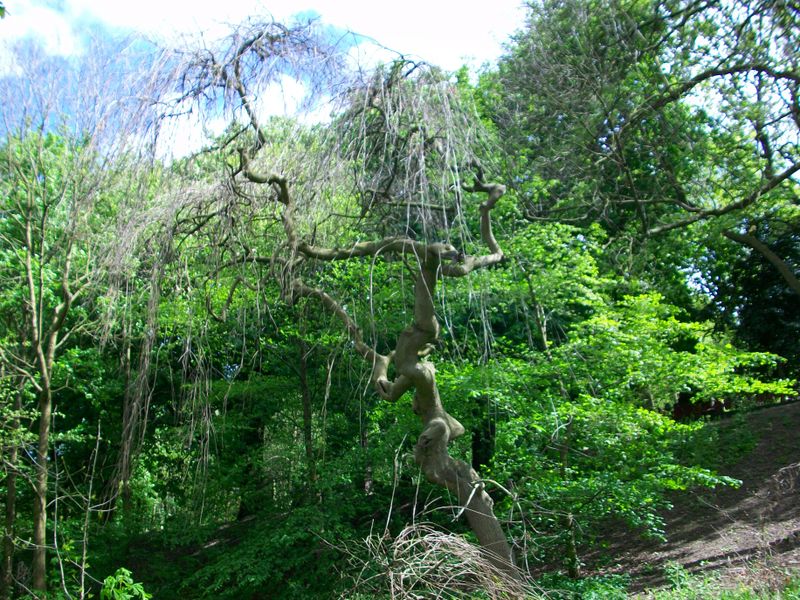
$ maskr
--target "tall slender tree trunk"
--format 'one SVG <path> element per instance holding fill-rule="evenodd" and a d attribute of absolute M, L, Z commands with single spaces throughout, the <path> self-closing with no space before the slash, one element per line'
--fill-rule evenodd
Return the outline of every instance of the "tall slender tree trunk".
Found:
<path fill-rule="evenodd" d="M 300 338 L 298 345 L 300 357 L 299 364 L 299 375 L 301 391 L 301 397 L 303 412 L 303 432 L 304 444 L 308 474 L 308 482 L 312 492 L 316 486 L 317 478 L 317 474 L 315 456 L 313 445 L 313 423 L 312 396 L 308 381 L 308 358 L 309 350 L 305 342 Z"/>
<path fill-rule="evenodd" d="M 568 574 L 571 579 L 578 579 L 580 576 L 580 561 L 577 549 L 576 532 L 576 522 L 572 513 L 567 513 L 562 520 L 567 533 L 566 548 L 566 559 Z"/>
<path fill-rule="evenodd" d="M 580 562 L 577 548 L 576 533 L 577 524 L 574 516 L 572 512 L 568 512 L 562 515 L 562 524 L 566 530 L 566 539 L 565 544 L 566 556 L 565 558 L 569 577 L 573 579 L 579 578 L 580 574 Z M 570 419 L 559 445 L 561 478 L 566 482 L 568 479 L 569 457 L 571 446 L 571 436 L 573 423 Z"/>
<path fill-rule="evenodd" d="M 39 394 L 39 425 L 35 472 L 33 524 L 33 547 L 32 582 L 33 589 L 39 591 L 46 591 L 46 537 L 47 515 L 48 461 L 49 440 L 52 412 L 52 393 L 49 385 L 46 385 Z"/>
<path fill-rule="evenodd" d="M 37 391 L 39 417 L 34 486 L 32 586 L 35 591 L 46 592 L 46 541 L 49 439 L 51 426 L 53 397 L 52 378 L 60 334 L 75 297 L 70 287 L 71 261 L 71 243 L 64 250 L 66 258 L 60 272 L 61 280 L 60 300 L 48 320 L 43 312 L 44 280 L 41 266 L 44 262 L 40 255 L 38 268 L 34 266 L 33 257 L 37 255 L 37 246 L 33 241 L 31 219 L 26 222 L 26 249 L 25 264 L 28 293 L 26 311 L 32 352 L 35 356 L 37 375 L 34 385 Z M 44 242 L 37 245 L 43 252 Z"/>

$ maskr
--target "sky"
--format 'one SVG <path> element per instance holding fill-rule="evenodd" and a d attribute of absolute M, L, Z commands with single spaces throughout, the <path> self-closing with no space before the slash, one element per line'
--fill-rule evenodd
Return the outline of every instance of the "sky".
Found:
<path fill-rule="evenodd" d="M 423 60 L 452 72 L 467 63 L 474 74 L 482 65 L 494 63 L 503 52 L 503 45 L 524 22 L 525 10 L 521 0 L 371 0 L 226 0 L 220 1 L 198 0 L 9 0 L 4 0 L 7 16 L 0 21 L 0 76 L 22 74 L 9 47 L 17 40 L 34 37 L 48 55 L 79 59 L 87 46 L 87 33 L 110 32 L 122 36 L 133 31 L 151 38 L 162 46 L 191 44 L 191 37 L 202 35 L 204 43 L 224 36 L 231 26 L 249 17 L 271 18 L 286 23 L 295 15 L 316 16 L 323 24 L 357 34 L 358 45 L 350 49 L 349 56 L 367 70 L 378 62 L 388 62 L 400 53 L 411 60 Z M 224 128 L 226 120 L 199 122 L 187 116 L 166 123 L 158 142 L 163 145 L 163 156 L 183 156 L 200 148 Z M 277 92 L 264 93 L 257 99 L 259 114 L 295 114 L 305 91 L 297 81 L 285 80 Z M 331 111 L 322 106 L 316 111 L 305 116 L 313 120 L 324 120 Z"/>
<path fill-rule="evenodd" d="M 5 0 L 6 18 L 0 21 L 0 55 L 8 42 L 27 36 L 37 36 L 48 53 L 63 56 L 71 56 L 82 52 L 81 33 L 89 24 L 100 24 L 112 30 L 134 30 L 162 40 L 176 39 L 182 35 L 203 32 L 208 38 L 221 35 L 227 23 L 236 23 L 250 15 L 269 15 L 283 22 L 298 13 L 315 13 L 324 23 L 352 31 L 375 40 L 381 45 L 412 58 L 419 58 L 452 71 L 467 63 L 473 68 L 495 61 L 502 52 L 502 45 L 524 21 L 523 0 L 371 0 L 278 0 L 271 2 L 260 0 L 138 0 L 134 2 L 127 0 Z M 367 55 L 375 49 L 365 49 Z"/>

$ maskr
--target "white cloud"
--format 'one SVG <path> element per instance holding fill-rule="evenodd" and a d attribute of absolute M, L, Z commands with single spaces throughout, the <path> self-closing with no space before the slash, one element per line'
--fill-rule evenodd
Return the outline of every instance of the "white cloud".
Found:
<path fill-rule="evenodd" d="M 325 22 L 348 29 L 372 38 L 385 47 L 412 57 L 419 58 L 451 70 L 457 69 L 465 62 L 477 66 L 484 62 L 495 60 L 501 53 L 501 44 L 523 23 L 524 13 L 520 0 L 496 0 L 490 3 L 465 0 L 407 0 L 403 2 L 374 3 L 370 6 L 358 1 L 328 0 L 307 0 L 302 4 L 294 4 L 298 8 L 318 11 Z"/>
<path fill-rule="evenodd" d="M 132 30 L 181 45 L 185 38 L 201 35 L 207 42 L 221 37 L 235 24 L 249 17 L 263 17 L 284 21 L 299 13 L 319 14 L 321 22 L 359 35 L 360 44 L 348 51 L 352 64 L 368 70 L 378 63 L 391 61 L 398 52 L 413 60 L 423 60 L 452 71 L 467 63 L 473 68 L 497 59 L 502 50 L 502 43 L 523 23 L 524 13 L 520 0 L 494 0 L 490 3 L 465 0 L 412 0 L 368 4 L 361 0 L 277 0 L 268 3 L 261 0 L 228 0 L 224 2 L 205 0 L 141 0 L 134 2 L 115 0 L 6 0 L 7 17 L 0 22 L 0 76 L 18 71 L 9 50 L 13 42 L 27 36 L 37 36 L 46 52 L 52 55 L 69 56 L 82 53 L 81 38 L 88 24 L 97 23 L 123 31 Z M 188 116 L 169 124 L 162 133 L 163 152 L 178 156 L 197 150 L 223 130 L 224 122 L 207 124 L 205 129 Z M 297 115 L 305 90 L 301 83 L 286 76 L 259 96 L 257 104 L 260 114 Z M 303 117 L 308 123 L 328 119 L 330 106 L 322 105 Z"/>
<path fill-rule="evenodd" d="M 423 59 L 448 69 L 456 69 L 466 61 L 474 66 L 498 58 L 503 41 L 522 24 L 524 13 L 520 0 L 495 0 L 491 3 L 463 0 L 411 0 L 368 4 L 360 0 L 281 0 L 267 3 L 260 0 L 230 0 L 223 2 L 204 0 L 140 0 L 136 2 L 109 0 L 64 0 L 56 4 L 40 0 L 7 0 L 8 16 L 0 25 L 0 41 L 32 33 L 40 35 L 50 53 L 65 55 L 81 50 L 76 29 L 80 21 L 99 21 L 111 27 L 134 30 L 164 39 L 200 32 L 209 40 L 224 34 L 228 24 L 239 22 L 249 16 L 271 16 L 278 20 L 285 20 L 301 12 L 318 12 L 323 22 L 373 38 L 381 45 L 411 57 Z"/>
<path fill-rule="evenodd" d="M 46 7 L 27 2 L 16 2 L 12 0 L 5 3 L 7 10 L 6 18 L 0 21 L 0 76 L 12 73 L 19 73 L 19 68 L 14 59 L 13 47 L 15 43 L 27 37 L 36 37 L 40 42 L 42 47 L 47 54 L 59 56 L 70 56 L 81 52 L 81 44 L 69 20 L 66 16 Z"/>
<path fill-rule="evenodd" d="M 258 114 L 270 115 L 291 116 L 297 113 L 308 89 L 299 81 L 288 75 L 283 75 L 278 80 L 273 82 L 262 91 L 256 91 L 255 107 Z"/>

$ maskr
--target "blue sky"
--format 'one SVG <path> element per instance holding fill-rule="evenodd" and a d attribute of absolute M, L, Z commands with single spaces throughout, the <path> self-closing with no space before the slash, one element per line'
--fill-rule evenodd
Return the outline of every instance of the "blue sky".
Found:
<path fill-rule="evenodd" d="M 80 54 L 83 50 L 82 36 L 87 29 L 100 27 L 121 32 L 133 30 L 160 40 L 169 40 L 202 32 L 207 38 L 221 35 L 227 23 L 236 23 L 250 15 L 271 15 L 281 22 L 298 13 L 317 13 L 324 23 L 352 31 L 373 39 L 388 48 L 453 70 L 466 63 L 474 67 L 495 60 L 502 51 L 502 44 L 523 23 L 524 13 L 521 0 L 396 0 L 384 2 L 377 0 L 281 0 L 272 3 L 259 0 L 227 0 L 221 3 L 202 0 L 16 0 L 6 0 L 7 17 L 0 22 L 0 72 L 9 68 L 8 64 L 3 65 L 4 45 L 21 37 L 32 36 L 39 38 L 48 53 L 64 56 Z M 380 52 L 365 47 L 365 53 Z"/>

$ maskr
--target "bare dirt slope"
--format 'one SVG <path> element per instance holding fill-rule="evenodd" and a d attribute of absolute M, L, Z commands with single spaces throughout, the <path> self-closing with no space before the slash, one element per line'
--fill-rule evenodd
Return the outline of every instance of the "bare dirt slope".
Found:
<path fill-rule="evenodd" d="M 723 473 L 741 480 L 743 484 L 737 489 L 723 488 L 675 498 L 674 509 L 665 514 L 668 543 L 623 544 L 617 547 L 619 561 L 614 567 L 601 569 L 605 572 L 625 572 L 631 575 L 634 590 L 662 583 L 664 564 L 676 563 L 693 573 L 715 571 L 733 585 L 739 582 L 753 583 L 751 579 L 768 577 L 783 578 L 786 572 L 800 568 L 800 402 L 753 411 L 747 417 L 746 424 L 757 440 L 755 448 L 731 466 L 721 469 Z"/>

